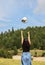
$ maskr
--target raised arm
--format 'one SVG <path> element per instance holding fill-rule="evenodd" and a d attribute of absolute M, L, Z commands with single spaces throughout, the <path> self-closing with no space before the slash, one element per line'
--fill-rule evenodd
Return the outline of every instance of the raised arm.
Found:
<path fill-rule="evenodd" d="M 23 44 L 24 37 L 23 36 L 23 31 L 21 31 L 21 43 Z"/>
<path fill-rule="evenodd" d="M 31 46 L 30 34 L 30 32 L 28 32 L 28 40 Z"/>

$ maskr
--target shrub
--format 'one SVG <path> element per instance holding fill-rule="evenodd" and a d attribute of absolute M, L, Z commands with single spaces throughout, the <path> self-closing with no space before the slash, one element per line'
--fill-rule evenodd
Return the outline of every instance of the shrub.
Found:
<path fill-rule="evenodd" d="M 3 57 L 4 55 L 4 50 L 2 49 L 0 49 L 0 57 Z"/>
<path fill-rule="evenodd" d="M 42 57 L 45 57 L 45 52 L 43 52 L 42 55 Z"/>
<path fill-rule="evenodd" d="M 37 53 L 36 51 L 34 57 L 37 57 Z"/>
<path fill-rule="evenodd" d="M 0 52 L 0 57 L 7 58 L 12 58 L 12 54 L 10 54 L 7 50 L 3 49 L 1 49 Z"/>
<path fill-rule="evenodd" d="M 14 51 L 14 55 L 17 55 L 18 53 L 17 47 L 15 45 L 13 49 Z"/>

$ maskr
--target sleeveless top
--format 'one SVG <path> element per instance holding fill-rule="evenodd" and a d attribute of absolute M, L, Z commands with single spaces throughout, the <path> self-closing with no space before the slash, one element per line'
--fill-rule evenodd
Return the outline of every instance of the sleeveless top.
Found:
<path fill-rule="evenodd" d="M 28 41 L 24 41 L 26 42 L 23 42 L 22 46 L 23 52 L 29 52 L 30 48 L 30 45 Z"/>

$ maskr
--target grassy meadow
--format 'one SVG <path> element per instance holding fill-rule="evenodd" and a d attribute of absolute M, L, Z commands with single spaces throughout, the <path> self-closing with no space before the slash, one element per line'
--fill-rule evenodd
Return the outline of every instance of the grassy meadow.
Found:
<path fill-rule="evenodd" d="M 21 65 L 21 60 L 9 59 L 0 58 L 0 65 Z M 42 55 L 42 53 L 45 53 L 45 49 L 43 52 L 43 50 L 32 50 L 30 51 L 33 56 L 35 55 L 35 51 L 37 52 L 37 55 L 38 57 Z M 32 65 L 45 65 L 45 61 L 32 61 Z M 18 51 L 18 55 L 21 55 L 22 53 L 23 52 L 19 49 Z M 18 59 L 18 58 L 17 57 L 17 59 Z"/>
<path fill-rule="evenodd" d="M 21 61 L 20 60 L 8 59 L 2 59 L 4 58 L 0 59 L 0 65 L 21 65 Z M 45 65 L 45 62 L 43 61 L 39 61 L 41 62 L 37 61 L 32 61 L 32 65 Z"/>

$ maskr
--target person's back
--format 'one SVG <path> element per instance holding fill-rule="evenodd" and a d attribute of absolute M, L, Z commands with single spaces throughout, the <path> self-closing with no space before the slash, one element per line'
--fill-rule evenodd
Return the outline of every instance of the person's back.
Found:
<path fill-rule="evenodd" d="M 22 46 L 23 52 L 29 52 L 30 48 L 30 43 L 29 45 L 28 39 L 24 39 Z"/>

